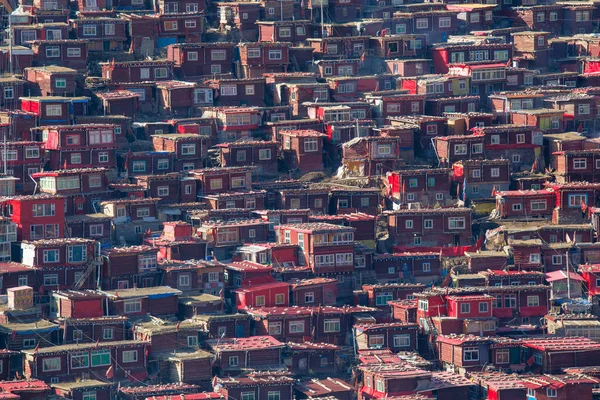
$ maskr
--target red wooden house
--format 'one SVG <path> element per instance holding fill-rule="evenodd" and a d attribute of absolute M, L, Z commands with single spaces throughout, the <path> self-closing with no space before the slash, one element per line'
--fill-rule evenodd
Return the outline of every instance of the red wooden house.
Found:
<path fill-rule="evenodd" d="M 261 77 L 263 73 L 276 72 L 286 72 L 289 64 L 289 49 L 292 43 L 284 42 L 277 42 L 273 43 L 261 42 L 256 43 L 243 43 L 238 46 L 240 55 L 240 76 L 247 78 L 252 78 Z"/>
<path fill-rule="evenodd" d="M 75 116 L 83 115 L 88 113 L 89 101 L 89 97 L 71 97 L 67 98 L 53 96 L 55 97 L 21 97 L 21 110 L 33 113 L 38 118 L 38 125 L 56 125 L 72 123 Z"/>
<path fill-rule="evenodd" d="M 552 189 L 543 189 L 541 190 L 534 190 L 498 191 L 495 193 L 496 201 L 496 208 L 501 218 L 529 218 L 534 216 L 543 217 L 547 217 L 552 216 L 555 204 L 556 192 Z"/>
<path fill-rule="evenodd" d="M 86 374 L 110 375 L 117 380 L 124 380 L 130 378 L 141 380 L 145 379 L 147 375 L 146 369 L 147 365 L 147 342 L 129 340 L 116 342 L 104 342 L 84 344 L 71 344 L 31 350 L 27 350 L 24 355 L 24 374 L 27 379 L 36 376 L 43 381 L 70 381 L 77 377 L 82 377 Z"/>
<path fill-rule="evenodd" d="M 392 137 L 357 137 L 347 142 L 342 144 L 342 165 L 346 175 L 355 176 L 364 176 L 381 175 L 386 171 L 397 169 L 404 161 L 399 159 L 400 138 Z"/>
<path fill-rule="evenodd" d="M 435 169 L 431 169 L 399 170 L 386 173 L 387 180 L 386 189 L 387 196 L 396 204 L 404 204 L 416 202 L 431 206 L 437 203 L 444 204 L 450 199 L 451 170 L 447 168 L 439 168 Z"/>
<path fill-rule="evenodd" d="M 273 372 L 266 372 L 264 373 L 256 373 L 246 377 L 238 378 L 229 377 L 225 378 L 217 377 L 214 382 L 219 388 L 218 392 L 226 398 L 240 398 L 252 395 L 250 398 L 261 399 L 261 394 L 268 393 L 282 400 L 292 400 L 292 387 L 295 380 L 284 372 L 275 373 Z M 250 348 L 257 349 L 257 345 L 252 344 Z"/>
<path fill-rule="evenodd" d="M 278 340 L 293 343 L 302 343 L 308 340 L 312 340 L 314 336 L 315 313 L 315 309 L 310 307 L 282 307 L 264 307 L 244 310 L 245 312 L 252 316 L 254 320 L 254 334 L 259 335 L 268 335 L 272 336 Z"/>
<path fill-rule="evenodd" d="M 374 307 L 386 309 L 388 308 L 389 302 L 393 301 L 411 299 L 414 297 L 414 293 L 421 292 L 424 290 L 425 286 L 419 283 L 387 283 L 383 284 L 368 284 L 362 286 L 362 290 L 367 293 L 368 300 L 367 305 L 370 307 Z"/>
<path fill-rule="evenodd" d="M 394 322 L 392 323 L 371 324 L 363 325 L 354 325 L 354 331 L 355 339 L 359 350 L 370 349 L 389 349 L 393 351 L 414 351 L 418 349 L 417 337 L 417 333 L 419 326 L 415 323 L 410 323 Z"/>
<path fill-rule="evenodd" d="M 23 264 L 36 268 L 39 280 L 40 290 L 65 289 L 70 287 L 82 279 L 84 287 L 91 287 L 95 272 L 89 273 L 89 266 L 94 270 L 98 261 L 97 257 L 98 245 L 95 240 L 76 238 L 68 239 L 47 239 L 21 243 L 22 257 Z"/>
<path fill-rule="evenodd" d="M 281 355 L 285 345 L 280 342 L 271 336 L 253 336 L 248 338 L 231 338 L 210 339 L 206 341 L 207 348 L 217 356 L 214 365 L 220 372 L 237 371 L 248 368 L 260 368 L 264 369 L 274 367 L 278 367 L 282 364 Z"/>
<path fill-rule="evenodd" d="M 402 282 L 407 279 L 428 284 L 439 279 L 441 275 L 441 264 L 438 252 L 405 252 L 404 253 L 382 254 L 378 254 L 373 257 L 373 262 L 372 267 L 378 279 L 387 282 Z"/>
<path fill-rule="evenodd" d="M 337 284 L 337 280 L 332 278 L 312 278 L 310 279 L 295 279 L 290 281 L 291 287 L 291 296 L 290 301 L 293 305 L 298 306 L 327 305 L 332 306 L 336 304 L 338 291 Z"/>
<path fill-rule="evenodd" d="M 36 40 L 31 43 L 31 48 L 34 54 L 33 61 L 33 66 L 53 65 L 57 65 L 78 70 L 85 70 L 88 54 L 88 44 L 85 40 L 67 39 L 60 40 Z"/>
<path fill-rule="evenodd" d="M 268 231 L 269 223 L 260 219 L 240 219 L 238 220 L 226 221 L 205 222 L 198 230 L 198 236 L 208 242 L 207 249 L 208 255 L 212 251 L 214 256 L 218 259 L 229 259 L 237 247 L 242 244 L 256 242 L 265 242 L 269 236 Z"/>
<path fill-rule="evenodd" d="M 479 370 L 489 362 L 489 346 L 491 342 L 490 338 L 471 335 L 447 336 L 441 335 L 437 337 L 436 346 L 438 350 L 439 358 L 443 365 L 450 367 L 458 367 L 465 370 Z"/>
<path fill-rule="evenodd" d="M 153 287 L 125 289 L 121 289 L 105 292 L 109 300 L 108 309 L 109 314 L 116 315 L 136 316 L 150 314 L 157 316 L 161 315 L 176 314 L 178 311 L 178 298 L 182 291 L 166 286 L 153 286 Z"/>
<path fill-rule="evenodd" d="M 174 154 L 176 158 L 174 168 L 175 171 L 184 171 L 202 168 L 207 155 L 207 139 L 204 135 L 176 133 L 177 134 L 157 134 L 152 136 L 152 140 L 153 146 L 156 151 L 166 151 Z"/>
<path fill-rule="evenodd" d="M 182 79 L 205 76 L 216 74 L 226 73 L 230 71 L 232 62 L 234 43 L 220 42 L 218 43 L 180 43 L 172 44 L 167 47 L 167 60 L 174 62 L 174 67 L 175 75 Z"/>
<path fill-rule="evenodd" d="M 226 167 L 206 168 L 189 172 L 190 175 L 199 181 L 198 188 L 198 194 L 203 194 L 205 195 L 217 193 L 222 193 L 234 190 L 243 190 L 252 188 L 252 179 L 253 167 Z"/>
<path fill-rule="evenodd" d="M 477 134 L 465 135 L 460 135 L 437 137 L 433 138 L 435 150 L 442 163 L 449 166 L 456 162 L 475 159 L 484 159 L 484 146 L 485 136 L 478 133 Z"/>
<path fill-rule="evenodd" d="M 475 135 L 483 134 L 485 138 L 484 143 L 484 147 L 486 158 L 493 159 L 500 159 L 502 158 L 511 160 L 511 166 L 513 171 L 526 170 L 531 170 L 535 162 L 538 161 L 538 168 L 543 168 L 543 159 L 540 158 L 541 150 L 543 143 L 543 135 L 537 128 L 533 127 L 509 125 L 499 125 L 474 128 Z"/>
<path fill-rule="evenodd" d="M 85 40 L 88 44 L 88 51 L 121 51 L 125 50 L 126 32 L 126 21 L 119 18 L 95 17 L 97 18 L 78 18 L 70 21 L 77 39 Z"/>
<path fill-rule="evenodd" d="M 236 262 L 230 263 L 225 265 L 226 275 L 224 284 L 228 287 L 233 287 L 237 288 L 250 286 L 252 283 L 257 284 L 270 283 L 275 281 L 272 275 L 273 269 L 272 267 L 254 262 L 244 261 L 242 262 Z"/>
<path fill-rule="evenodd" d="M 121 82 L 119 83 L 169 80 L 173 79 L 172 71 L 174 62 L 166 60 L 155 60 L 151 61 L 112 62 L 100 63 L 102 70 L 102 77 L 112 82 Z"/>
<path fill-rule="evenodd" d="M 26 79 L 33 95 L 50 96 L 61 96 L 68 95 L 73 96 L 79 93 L 79 84 L 77 81 L 77 71 L 73 69 L 59 66 L 45 66 L 43 67 L 37 67 L 25 68 L 23 72 L 25 81 Z"/>
<path fill-rule="evenodd" d="M 323 169 L 323 139 L 325 135 L 319 132 L 312 130 L 291 130 L 280 132 L 283 144 L 282 148 L 285 164 L 288 169 L 298 169 L 303 172 L 320 171 Z"/>
<path fill-rule="evenodd" d="M 448 316 L 454 318 L 466 319 L 475 318 L 492 318 L 492 307 L 493 297 L 486 295 L 467 295 L 465 296 L 447 296 L 447 302 Z"/>
<path fill-rule="evenodd" d="M 599 380 L 594 377 L 583 375 L 564 375 L 536 375 L 523 378 L 522 383 L 527 389 L 527 393 L 528 397 L 532 397 L 538 399 L 561 398 L 570 398 L 574 397 L 583 398 L 589 398 L 593 397 L 592 393 L 594 387 L 598 384 Z"/>
<path fill-rule="evenodd" d="M 305 223 L 303 224 L 295 224 L 281 225 L 276 228 L 278 243 L 288 243 L 297 244 L 300 248 L 300 265 L 309 265 L 314 273 L 318 274 L 331 273 L 351 273 L 354 269 L 354 228 L 341 226 L 325 223 Z"/>
<path fill-rule="evenodd" d="M 579 338 L 549 337 L 551 338 L 525 339 L 522 342 L 523 349 L 528 360 L 531 364 L 534 370 L 544 374 L 561 372 L 561 368 L 572 367 L 582 367 L 595 365 L 594 362 L 600 351 L 600 344 L 595 341 L 588 338 L 578 337 Z"/>
<path fill-rule="evenodd" d="M 3 205 L 7 207 L 10 218 L 17 226 L 17 236 L 18 240 L 29 240 L 59 238 L 64 237 L 65 203 L 64 198 L 60 196 L 38 195 L 31 196 L 17 196 L 3 200 Z"/>
<path fill-rule="evenodd" d="M 111 168 L 116 166 L 115 143 L 115 125 L 87 124 L 89 125 L 69 125 L 47 126 L 42 132 L 45 150 L 49 153 L 49 167 L 54 170 L 74 168 L 97 167 Z"/>
<path fill-rule="evenodd" d="M 35 187 L 35 183 L 31 180 L 30 175 L 39 172 L 42 167 L 43 148 L 45 144 L 35 141 L 11 141 L 6 144 L 6 153 L 4 153 L 4 143 L 0 144 L 0 152 L 6 155 L 7 174 L 17 179 L 12 191 L 5 191 L 4 195 L 10 195 L 14 194 L 15 190 L 21 193 L 31 193 Z"/>
<path fill-rule="evenodd" d="M 277 173 L 277 153 L 278 147 L 276 142 L 262 141 L 243 141 L 239 142 L 225 143 L 216 145 L 220 149 L 221 167 L 242 167 L 248 165 L 256 166 L 256 172 L 261 175 L 271 175 Z"/>
<path fill-rule="evenodd" d="M 510 160 L 464 160 L 453 165 L 453 178 L 456 183 L 467 185 L 467 196 L 472 199 L 475 198 L 493 198 L 494 194 L 504 190 L 508 190 L 510 183 Z"/>
<path fill-rule="evenodd" d="M 250 286 L 242 287 L 233 291 L 236 295 L 237 307 L 239 311 L 247 308 L 266 307 L 282 307 L 289 306 L 290 302 L 290 284 L 283 282 L 275 282 L 260 284 L 256 284 L 249 281 Z"/>
<path fill-rule="evenodd" d="M 432 209 L 410 209 L 384 212 L 388 219 L 389 231 L 390 236 L 395 244 L 402 246 L 420 245 L 427 246 L 444 246 L 448 244 L 461 245 L 469 244 L 472 240 L 471 227 L 471 210 L 462 208 L 434 208 Z"/>
<path fill-rule="evenodd" d="M 512 59 L 512 45 L 503 43 L 468 43 L 464 44 L 460 43 L 454 44 L 445 43 L 438 45 L 434 45 L 431 51 L 434 68 L 435 73 L 445 74 L 449 72 L 449 68 L 451 64 L 463 63 L 490 62 L 507 62 Z M 461 7 L 461 5 L 452 5 L 456 7 Z M 479 20 L 484 23 L 485 18 Z M 484 7 L 489 7 L 489 5 L 481 5 Z M 466 5 L 471 6 L 472 4 Z"/>

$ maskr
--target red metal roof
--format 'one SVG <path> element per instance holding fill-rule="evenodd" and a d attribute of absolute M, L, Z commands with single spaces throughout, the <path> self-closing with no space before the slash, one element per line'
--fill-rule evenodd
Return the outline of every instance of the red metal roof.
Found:
<path fill-rule="evenodd" d="M 561 351 L 565 352 L 572 351 L 596 351 L 600 350 L 600 343 L 588 338 L 580 337 L 558 337 L 554 338 L 526 339 L 522 341 L 523 346 L 536 350 L 543 351 Z"/>

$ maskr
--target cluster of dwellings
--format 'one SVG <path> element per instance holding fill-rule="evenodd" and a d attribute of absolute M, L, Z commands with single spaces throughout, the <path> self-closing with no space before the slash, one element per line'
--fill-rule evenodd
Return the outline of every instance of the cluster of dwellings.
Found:
<path fill-rule="evenodd" d="M 4 40 L 0 54 L 0 399 L 136 400 L 290 400 L 294 399 L 503 400 L 600 399 L 600 65 L 599 8 L 596 3 L 519 0 L 468 3 L 389 0 L 256 0 L 208 2 L 204 0 L 34 0 L 22 3 L 0 0 L 0 24 Z"/>

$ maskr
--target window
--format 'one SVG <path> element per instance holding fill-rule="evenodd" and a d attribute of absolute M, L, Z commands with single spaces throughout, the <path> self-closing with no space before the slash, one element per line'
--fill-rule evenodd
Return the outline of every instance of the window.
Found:
<path fill-rule="evenodd" d="M 185 20 L 184 23 L 185 28 L 196 28 L 196 21 L 194 20 Z"/>
<path fill-rule="evenodd" d="M 541 261 L 541 255 L 538 253 L 534 254 L 530 254 L 529 259 L 529 263 L 539 264 Z"/>
<path fill-rule="evenodd" d="M 222 85 L 220 89 L 220 94 L 224 96 L 237 96 L 237 86 L 233 85 Z"/>
<path fill-rule="evenodd" d="M 318 142 L 316 138 L 305 138 L 304 141 L 304 151 L 307 152 L 314 152 L 318 151 Z"/>
<path fill-rule="evenodd" d="M 590 114 L 590 104 L 579 104 L 578 107 L 578 113 L 583 115 L 587 115 Z"/>
<path fill-rule="evenodd" d="M 68 261 L 71 263 L 78 262 L 82 262 L 86 260 L 87 258 L 87 247 L 84 245 L 72 245 L 68 246 Z"/>
<path fill-rule="evenodd" d="M 270 160 L 271 158 L 271 149 L 260 149 L 259 152 L 259 160 Z"/>
<path fill-rule="evenodd" d="M 431 263 L 427 262 L 425 262 L 422 264 L 422 268 L 423 272 L 431 272 Z"/>
<path fill-rule="evenodd" d="M 82 160 L 81 159 L 81 153 L 71 153 L 70 157 L 71 161 L 71 164 L 81 164 Z"/>
<path fill-rule="evenodd" d="M 556 12 L 550 12 L 549 15 L 549 20 L 552 21 L 557 21 L 558 19 L 558 13 Z"/>
<path fill-rule="evenodd" d="M 263 295 L 261 296 L 256 296 L 255 300 L 256 306 L 264 306 L 265 304 L 265 296 Z"/>
<path fill-rule="evenodd" d="M 530 307 L 538 307 L 539 305 L 539 296 L 527 296 L 527 306 Z"/>
<path fill-rule="evenodd" d="M 46 47 L 46 57 L 49 58 L 56 58 L 60 57 L 60 48 L 57 46 L 50 46 Z"/>
<path fill-rule="evenodd" d="M 60 357 L 54 357 L 52 358 L 44 358 L 42 361 L 42 369 L 44 372 L 59 371 L 61 370 L 61 361 Z"/>
<path fill-rule="evenodd" d="M 189 287 L 190 285 L 190 276 L 187 274 L 183 274 L 178 276 L 178 286 L 183 287 Z"/>
<path fill-rule="evenodd" d="M 454 147 L 454 151 L 456 155 L 466 155 L 467 153 L 467 145 L 465 144 L 455 144 Z"/>
<path fill-rule="evenodd" d="M 134 313 L 141 312 L 141 300 L 139 299 L 135 299 L 131 300 L 125 300 L 124 303 L 124 313 Z"/>
<path fill-rule="evenodd" d="M 546 210 L 546 200 L 533 200 L 535 201 L 531 201 L 530 205 L 531 209 L 537 211 L 541 211 Z M 520 211 L 520 206 L 519 209 Z"/>
<path fill-rule="evenodd" d="M 157 78 L 165 78 L 168 76 L 167 72 L 167 68 L 155 68 L 154 71 L 154 77 Z"/>
<path fill-rule="evenodd" d="M 83 26 L 83 35 L 86 36 L 96 36 L 97 32 L 97 28 L 96 25 L 91 25 L 87 24 Z"/>
<path fill-rule="evenodd" d="M 196 144 L 194 143 L 185 143 L 181 145 L 181 154 L 184 155 L 195 155 L 196 153 Z"/>
<path fill-rule="evenodd" d="M 255 396 L 254 392 L 242 392 L 241 395 L 241 400 L 255 400 Z"/>
<path fill-rule="evenodd" d="M 306 33 L 305 27 L 296 27 L 296 35 L 301 36 L 305 35 Z"/>
<path fill-rule="evenodd" d="M 174 31 L 178 30 L 178 21 L 165 21 L 164 26 L 165 31 Z"/>
<path fill-rule="evenodd" d="M 18 286 L 27 286 L 28 284 L 28 276 L 24 275 L 19 275 L 18 278 Z"/>
<path fill-rule="evenodd" d="M 79 48 L 67 48 L 67 57 L 70 58 L 80 58 L 81 56 L 81 49 Z"/>
<path fill-rule="evenodd" d="M 107 152 L 99 152 L 98 155 L 98 159 L 99 163 L 107 163 L 109 160 L 109 153 Z"/>
<path fill-rule="evenodd" d="M 45 250 L 44 249 L 43 254 L 44 263 L 55 263 L 59 262 L 59 250 Z"/>
<path fill-rule="evenodd" d="M 588 204 L 587 199 L 587 195 L 585 194 L 572 194 L 568 196 L 569 202 L 569 207 L 571 208 L 580 207 L 582 203 L 583 202 L 587 204 Z"/>
<path fill-rule="evenodd" d="M 488 303 L 486 302 L 480 302 L 479 305 L 479 313 L 487 313 L 488 311 Z"/>
<path fill-rule="evenodd" d="M 21 31 L 21 42 L 33 41 L 36 40 L 37 36 L 37 35 L 36 31 Z"/>
<path fill-rule="evenodd" d="M 245 94 L 248 95 L 254 95 L 255 93 L 255 86 L 253 85 L 245 85 Z"/>
<path fill-rule="evenodd" d="M 82 395 L 82 400 L 97 400 L 95 391 L 90 391 L 86 392 L 83 392 Z"/>
<path fill-rule="evenodd" d="M 230 367 L 237 367 L 239 361 L 238 356 L 229 356 L 229 360 L 228 363 Z"/>
<path fill-rule="evenodd" d="M 72 353 L 70 354 L 71 358 L 71 369 L 85 368 L 89 367 L 89 353 L 87 352 L 75 352 L 77 353 Z"/>
<path fill-rule="evenodd" d="M 324 322 L 324 332 L 328 333 L 331 332 L 340 332 L 340 320 L 338 319 L 325 319 Z"/>
<path fill-rule="evenodd" d="M 369 337 L 369 347 L 372 347 L 379 348 L 383 347 L 385 343 L 384 336 L 382 335 L 375 335 Z"/>
<path fill-rule="evenodd" d="M 549 397 L 557 397 L 557 389 L 553 388 L 547 388 L 546 391 L 546 396 Z"/>
<path fill-rule="evenodd" d="M 544 22 L 545 20 L 545 14 L 543 13 L 537 13 L 536 16 L 536 21 L 539 22 Z"/>
<path fill-rule="evenodd" d="M 44 275 L 44 286 L 56 286 L 59 284 L 58 279 L 58 275 L 56 274 L 48 274 Z"/>
<path fill-rule="evenodd" d="M 269 391 L 268 393 L 267 400 L 280 400 L 280 391 Z"/>
<path fill-rule="evenodd" d="M 114 332 L 113 328 L 103 328 L 103 339 L 106 340 L 112 340 L 114 336 Z"/>
<path fill-rule="evenodd" d="M 389 292 L 385 292 L 381 293 L 377 293 L 376 298 L 376 305 L 379 306 L 384 306 L 388 304 L 388 301 L 390 301 L 394 300 L 393 293 Z M 392 270 L 391 274 L 395 274 L 395 269 Z M 390 271 L 387 272 L 390 273 Z M 395 267 L 390 267 L 393 268 Z"/>
<path fill-rule="evenodd" d="M 8 100 L 9 99 L 13 99 L 14 97 L 14 89 L 11 85 L 10 87 L 5 87 L 4 90 L 4 98 Z"/>
<path fill-rule="evenodd" d="M 479 13 L 475 12 L 470 15 L 470 19 L 469 17 L 471 23 L 479 23 L 480 21 L 480 17 Z"/>
<path fill-rule="evenodd" d="M 465 229 L 465 218 L 463 217 L 450 217 L 448 220 L 448 225 L 449 229 Z"/>
<path fill-rule="evenodd" d="M 102 186 L 102 177 L 99 175 L 90 175 L 88 178 L 88 183 L 90 188 L 97 188 Z"/>
<path fill-rule="evenodd" d="M 466 347 L 464 348 L 463 349 L 463 361 L 478 361 L 479 359 L 479 349 L 476 347 Z"/>
<path fill-rule="evenodd" d="M 451 18 L 449 17 L 440 17 L 439 20 L 439 28 L 447 28 L 451 27 Z"/>
<path fill-rule="evenodd" d="M 93 225 L 89 225 L 89 235 L 92 236 L 102 236 L 103 234 L 103 225 L 99 224 L 95 224 Z"/>
<path fill-rule="evenodd" d="M 409 347 L 410 345 L 410 335 L 394 335 L 393 338 L 393 346 L 396 347 Z"/>
<path fill-rule="evenodd" d="M 138 360 L 138 351 L 136 350 L 131 350 L 127 351 L 123 351 L 122 356 L 123 354 L 123 363 L 128 363 L 137 362 Z"/>
<path fill-rule="evenodd" d="M 238 150 L 236 154 L 236 159 L 238 162 L 242 162 L 246 161 L 246 151 L 244 150 Z"/>
<path fill-rule="evenodd" d="M 188 61 L 197 61 L 198 59 L 198 52 L 195 51 L 191 52 L 191 51 L 187 53 L 187 57 Z"/>
<path fill-rule="evenodd" d="M 46 115 L 49 116 L 61 116 L 62 114 L 62 109 L 61 105 L 46 105 Z"/>
<path fill-rule="evenodd" d="M 260 58 L 261 56 L 261 52 L 259 48 L 248 48 L 247 51 L 247 57 L 250 58 Z M 214 58 L 213 59 L 214 61 Z M 223 59 L 224 61 L 224 58 Z"/>
<path fill-rule="evenodd" d="M 269 60 L 282 60 L 282 50 L 269 50 L 268 55 Z"/>
<path fill-rule="evenodd" d="M 510 361 L 510 351 L 509 349 L 505 349 L 499 348 L 500 349 L 496 349 L 496 364 L 508 364 Z"/>
<path fill-rule="evenodd" d="M 279 36 L 283 38 L 287 38 L 291 37 L 291 28 L 289 27 L 280 27 L 279 30 Z"/>
<path fill-rule="evenodd" d="M 519 154 L 513 154 L 512 157 L 512 162 L 517 163 L 518 163 L 522 160 L 521 159 Z"/>
<path fill-rule="evenodd" d="M 472 144 L 472 147 L 471 152 L 474 154 L 482 154 L 483 152 L 483 144 L 481 143 L 475 143 L 477 144 Z"/>
<path fill-rule="evenodd" d="M 113 24 L 105 24 L 104 27 L 104 34 L 108 36 L 114 36 L 115 34 L 115 25 Z"/>
<path fill-rule="evenodd" d="M 285 304 L 285 295 L 283 294 L 276 294 L 275 297 L 275 303 L 276 305 L 280 305 Z"/>
<path fill-rule="evenodd" d="M 424 18 L 420 18 L 416 19 L 416 28 L 419 29 L 427 29 L 428 27 L 428 19 Z"/>
<path fill-rule="evenodd" d="M 470 304 L 468 303 L 461 303 L 460 306 L 460 310 L 461 314 L 469 314 L 470 312 Z"/>
<path fill-rule="evenodd" d="M 282 331 L 282 326 L 281 322 L 269 322 L 268 325 L 268 329 L 269 335 L 280 335 Z"/>
<path fill-rule="evenodd" d="M 405 228 L 408 229 L 412 229 L 413 227 L 413 220 L 406 220 L 405 223 Z"/>

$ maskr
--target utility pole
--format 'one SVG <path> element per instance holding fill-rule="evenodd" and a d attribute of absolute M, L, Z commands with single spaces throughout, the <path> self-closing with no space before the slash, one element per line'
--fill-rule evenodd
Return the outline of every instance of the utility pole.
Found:
<path fill-rule="evenodd" d="M 566 263 L 567 283 L 567 296 L 570 301 L 571 298 L 571 286 L 570 277 L 569 258 L 569 253 L 567 250 L 566 255 Z"/>
<path fill-rule="evenodd" d="M 321 20 L 321 35 L 323 39 L 324 37 L 324 13 L 323 4 L 324 0 L 319 0 L 320 2 Z"/>

